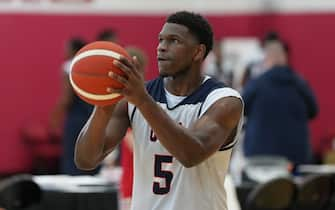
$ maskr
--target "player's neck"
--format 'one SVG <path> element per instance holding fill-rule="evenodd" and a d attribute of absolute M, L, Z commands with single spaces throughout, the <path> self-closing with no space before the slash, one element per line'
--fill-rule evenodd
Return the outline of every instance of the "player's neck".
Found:
<path fill-rule="evenodd" d="M 172 94 L 174 95 L 181 96 L 185 96 L 189 95 L 203 83 L 204 77 L 199 70 L 198 74 L 193 72 L 190 74 L 179 75 L 175 77 L 170 77 L 166 78 L 165 88 Z"/>

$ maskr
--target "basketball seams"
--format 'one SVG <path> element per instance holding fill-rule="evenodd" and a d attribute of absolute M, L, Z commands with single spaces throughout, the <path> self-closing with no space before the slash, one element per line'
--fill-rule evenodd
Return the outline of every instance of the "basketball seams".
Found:
<path fill-rule="evenodd" d="M 121 56 L 119 53 L 109 50 L 103 49 L 93 49 L 95 50 L 90 50 L 83 52 L 78 55 L 76 55 L 74 59 L 72 61 L 70 67 L 70 71 L 72 71 L 72 69 L 75 63 L 76 63 L 82 59 L 91 56 L 104 56 L 111 57 L 118 60 L 122 57 Z"/>
<path fill-rule="evenodd" d="M 115 93 L 100 95 L 102 94 L 93 94 L 85 91 L 81 89 L 76 85 L 72 79 L 71 75 L 70 78 L 70 82 L 74 90 L 86 98 L 96 100 L 110 100 L 115 98 L 119 96 L 121 95 L 116 93 Z"/>

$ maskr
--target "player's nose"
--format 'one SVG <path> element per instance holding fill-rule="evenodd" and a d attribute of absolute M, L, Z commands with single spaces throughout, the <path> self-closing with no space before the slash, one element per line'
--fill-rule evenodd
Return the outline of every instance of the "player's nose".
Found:
<path fill-rule="evenodd" d="M 159 43 L 157 47 L 157 52 L 167 51 L 165 50 L 167 50 L 167 46 L 166 42 L 162 41 L 160 42 Z"/>

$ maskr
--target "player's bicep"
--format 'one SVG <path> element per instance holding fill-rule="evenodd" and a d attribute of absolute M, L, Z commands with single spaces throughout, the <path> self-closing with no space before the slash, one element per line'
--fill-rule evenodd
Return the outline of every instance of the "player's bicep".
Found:
<path fill-rule="evenodd" d="M 126 101 L 125 100 L 121 100 L 116 106 L 114 110 L 106 128 L 106 135 L 105 133 L 106 139 L 104 149 L 105 152 L 109 152 L 110 150 L 114 149 L 114 147 L 118 145 L 125 135 L 125 134 L 127 130 L 130 125 L 128 114 L 128 105 Z"/>
<path fill-rule="evenodd" d="M 195 124 L 192 129 L 199 137 L 207 150 L 211 152 L 214 152 L 220 149 L 222 146 L 230 144 L 234 139 L 237 129 L 240 120 L 243 113 L 243 105 L 242 100 L 236 97 L 225 97 L 220 99 L 213 104 L 209 108 L 203 115 Z"/>

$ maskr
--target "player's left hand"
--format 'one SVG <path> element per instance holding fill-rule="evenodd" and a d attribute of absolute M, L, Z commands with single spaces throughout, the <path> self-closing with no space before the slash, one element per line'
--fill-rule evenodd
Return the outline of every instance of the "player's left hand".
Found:
<path fill-rule="evenodd" d="M 113 64 L 122 70 L 125 74 L 125 76 L 121 76 L 113 72 L 109 72 L 109 76 L 124 85 L 124 87 L 120 89 L 110 88 L 108 90 L 109 92 L 118 93 L 122 94 L 128 102 L 132 103 L 136 106 L 139 106 L 148 95 L 144 83 L 143 73 L 139 69 L 140 64 L 135 56 L 131 59 L 121 56 L 120 60 L 114 60 Z"/>

